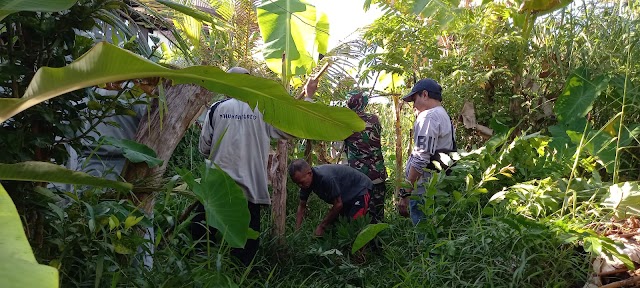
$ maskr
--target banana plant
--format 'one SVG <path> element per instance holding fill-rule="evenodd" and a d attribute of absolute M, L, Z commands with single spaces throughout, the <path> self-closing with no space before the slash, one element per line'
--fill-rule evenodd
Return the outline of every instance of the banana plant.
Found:
<path fill-rule="evenodd" d="M 0 233 L 0 279 L 2 279 L 2 287 L 12 288 L 25 287 L 38 287 L 49 288 L 58 287 L 58 271 L 54 267 L 38 264 L 24 232 L 20 218 L 16 208 L 8 194 L 2 185 L 0 185 L 0 227 L 2 227 L 2 233 Z"/>
<path fill-rule="evenodd" d="M 154 63 L 130 52 L 105 42 L 101 42 L 68 66 L 60 68 L 44 67 L 38 70 L 22 98 L 0 98 L 0 123 L 21 112 L 39 103 L 74 90 L 105 83 L 137 78 L 156 77 L 163 77 L 173 80 L 174 84 L 195 84 L 200 85 L 212 91 L 219 92 L 246 102 L 253 108 L 259 109 L 264 114 L 264 120 L 280 130 L 301 138 L 334 141 L 344 139 L 354 132 L 364 130 L 364 123 L 357 115 L 347 108 L 333 107 L 293 99 L 281 85 L 275 81 L 242 74 L 229 74 L 215 67 L 205 66 L 194 66 L 177 70 L 173 70 Z"/>
<path fill-rule="evenodd" d="M 21 11 L 55 12 L 62 11 L 68 9 L 75 4 L 78 0 L 15 0 L 11 1 L 0 1 L 0 21 L 10 14 Z"/>
<path fill-rule="evenodd" d="M 253 56 L 259 41 L 259 34 L 254 3 L 250 1 L 234 0 L 212 0 L 208 2 L 215 11 L 214 15 L 199 10 L 192 6 L 184 5 L 168 0 L 158 0 L 158 2 L 182 14 L 182 22 L 180 17 L 174 17 L 174 22 L 187 37 L 194 47 L 193 51 L 210 65 L 216 65 L 228 67 L 239 66 L 253 70 L 257 63 Z M 200 33 L 200 38 L 188 36 L 198 33 L 197 29 L 208 29 L 207 33 Z"/>
<path fill-rule="evenodd" d="M 195 66 L 177 70 L 169 69 L 149 61 L 137 55 L 102 41 L 84 55 L 64 68 L 41 68 L 34 77 L 22 98 L 0 98 L 0 123 L 25 110 L 39 103 L 77 89 L 121 80 L 151 77 L 163 77 L 173 80 L 175 84 L 197 84 L 214 91 L 220 92 L 243 101 L 263 113 L 265 121 L 282 130 L 297 137 L 324 140 L 342 140 L 355 131 L 361 131 L 365 125 L 358 116 L 347 108 L 332 107 L 293 99 L 279 83 L 274 81 L 242 74 L 229 74 L 217 68 L 208 66 Z M 39 163 L 35 166 L 29 164 L 21 175 L 32 178 L 26 179 L 10 175 L 11 167 L 0 171 L 0 179 L 41 181 L 77 184 L 88 184 L 111 187 L 106 185 L 98 185 L 99 181 L 73 178 L 79 175 L 53 164 Z M 239 237 L 229 241 L 232 246 L 241 246 L 246 236 L 236 233 L 228 232 Z M 52 169 L 56 168 L 58 174 L 42 173 L 43 168 Z M 43 176 L 63 175 L 52 180 Z M 236 227 L 233 223 L 220 224 Z"/>
<path fill-rule="evenodd" d="M 29 161 L 13 164 L 8 164 L 0 163 L 0 180 L 7 180 L 45 182 L 49 182 L 69 184 L 90 185 L 100 187 L 114 188 L 118 190 L 125 191 L 132 189 L 132 185 L 128 183 L 120 182 L 92 176 L 82 172 L 73 171 L 52 163 L 35 161 Z"/>
<path fill-rule="evenodd" d="M 263 49 L 263 54 L 268 67 L 277 74 L 283 75 L 286 83 L 291 76 L 309 74 L 316 63 L 318 53 L 323 54 L 327 53 L 329 24 L 326 14 L 318 12 L 314 6 L 303 0 L 271 0 L 262 2 L 257 8 L 258 23 L 265 45 Z"/>

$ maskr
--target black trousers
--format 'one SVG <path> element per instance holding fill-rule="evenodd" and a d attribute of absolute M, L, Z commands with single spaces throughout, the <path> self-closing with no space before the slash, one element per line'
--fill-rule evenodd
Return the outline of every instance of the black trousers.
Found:
<path fill-rule="evenodd" d="M 206 225 L 206 219 L 204 206 L 200 202 L 194 210 L 196 214 L 192 220 L 190 227 L 192 237 L 194 241 L 201 240 L 199 247 L 206 247 L 207 234 L 209 234 L 209 240 L 213 241 L 217 232 L 217 229 Z M 259 239 L 248 239 L 244 248 L 233 248 L 231 251 L 231 255 L 238 259 L 243 265 L 248 266 L 249 265 L 257 253 L 259 245 Z M 250 220 L 249 227 L 255 231 L 260 232 L 260 215 L 261 205 L 248 202 L 248 207 L 250 214 Z"/>

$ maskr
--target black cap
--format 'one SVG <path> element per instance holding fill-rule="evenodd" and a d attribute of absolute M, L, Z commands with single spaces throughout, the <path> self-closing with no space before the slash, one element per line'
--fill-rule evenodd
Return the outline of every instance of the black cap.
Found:
<path fill-rule="evenodd" d="M 402 98 L 403 101 L 410 102 L 414 100 L 409 99 L 415 94 L 424 90 L 428 91 L 429 97 L 436 100 L 442 101 L 442 95 L 441 97 L 442 88 L 435 80 L 428 78 L 424 79 L 420 79 L 413 87 L 410 93 L 406 95 Z"/>

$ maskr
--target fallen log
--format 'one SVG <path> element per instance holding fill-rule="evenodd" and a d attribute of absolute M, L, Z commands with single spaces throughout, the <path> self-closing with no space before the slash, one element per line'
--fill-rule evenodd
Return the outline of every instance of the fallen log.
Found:
<path fill-rule="evenodd" d="M 635 285 L 639 283 L 640 281 L 640 276 L 633 276 L 633 277 L 623 280 L 611 283 L 601 286 L 601 288 L 616 288 L 625 286 L 630 285 Z"/>

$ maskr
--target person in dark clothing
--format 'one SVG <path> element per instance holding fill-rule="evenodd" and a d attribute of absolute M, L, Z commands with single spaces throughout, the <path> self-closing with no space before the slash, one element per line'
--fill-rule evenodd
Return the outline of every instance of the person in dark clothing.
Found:
<path fill-rule="evenodd" d="M 332 164 L 320 165 L 312 168 L 306 161 L 299 159 L 293 161 L 289 166 L 289 174 L 292 179 L 300 188 L 300 200 L 296 216 L 296 229 L 299 229 L 303 220 L 309 195 L 313 192 L 321 199 L 332 206 L 314 232 L 315 236 L 322 236 L 327 226 L 331 224 L 340 216 L 350 219 L 356 219 L 367 214 L 369 206 L 370 192 L 373 186 L 372 182 L 366 175 L 355 169 L 345 165 Z"/>

